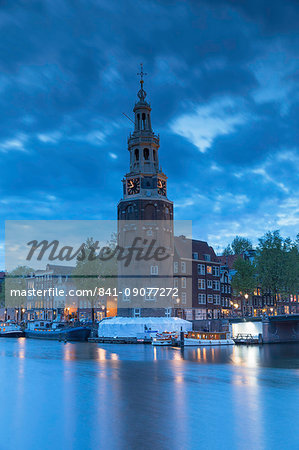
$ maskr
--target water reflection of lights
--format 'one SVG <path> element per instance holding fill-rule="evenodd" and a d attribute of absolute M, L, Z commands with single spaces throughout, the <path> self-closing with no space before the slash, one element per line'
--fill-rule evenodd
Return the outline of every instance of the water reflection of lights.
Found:
<path fill-rule="evenodd" d="M 117 361 L 119 360 L 119 355 L 116 353 L 111 353 L 104 349 L 99 347 L 98 349 L 97 347 L 97 360 L 100 361 L 106 361 L 110 360 Z"/>
<path fill-rule="evenodd" d="M 23 337 L 18 339 L 18 343 L 20 348 L 19 349 L 19 353 L 18 355 L 20 359 L 24 359 L 25 357 L 25 353 L 26 339 Z"/>
<path fill-rule="evenodd" d="M 174 377 L 176 383 L 183 383 L 184 381 L 184 377 L 181 375 L 176 375 L 175 378 Z"/>
<path fill-rule="evenodd" d="M 172 411 L 173 419 L 176 423 L 176 433 L 179 435 L 187 435 L 188 426 L 191 425 L 187 419 L 188 415 L 187 410 L 187 405 L 186 384 L 184 376 L 184 362 L 182 359 L 180 363 L 174 363 L 170 365 L 173 375 L 173 379 L 174 381 L 172 394 L 170 398 L 172 398 Z M 173 439 L 173 442 L 169 441 L 170 447 L 176 448 L 177 444 L 175 441 L 175 435 L 168 437 Z M 177 352 L 179 355 L 181 353 Z"/>
<path fill-rule="evenodd" d="M 197 359 L 200 360 L 201 358 L 201 350 L 199 347 L 197 350 Z"/>
<path fill-rule="evenodd" d="M 264 429 L 263 425 L 264 421 L 263 414 L 263 407 L 261 390 L 258 378 L 259 370 L 257 366 L 256 353 L 254 352 L 249 352 L 247 363 L 241 358 L 235 355 L 236 360 L 232 362 L 240 367 L 235 367 L 232 379 L 233 393 L 232 398 L 233 402 L 232 411 L 232 418 L 235 417 L 235 424 L 234 428 L 240 439 L 241 440 L 246 433 L 248 441 L 248 448 L 259 448 L 261 442 L 264 442 Z M 254 423 L 254 433 L 248 433 L 248 429 L 244 426 L 245 420 L 241 420 L 246 418 L 246 423 Z M 236 364 L 237 360 L 241 362 Z M 249 350 L 255 350 L 254 348 Z"/>
<path fill-rule="evenodd" d="M 71 344 L 67 343 L 69 344 L 64 344 L 63 350 L 64 349 L 63 355 L 63 359 L 66 361 L 70 361 L 76 359 L 74 356 L 72 349 Z"/>
<path fill-rule="evenodd" d="M 23 376 L 24 372 L 25 357 L 26 343 L 26 339 L 24 338 L 19 338 L 17 342 L 19 347 L 17 356 L 20 359 L 18 368 L 18 372 L 20 376 Z"/>
<path fill-rule="evenodd" d="M 211 353 L 212 361 L 216 360 L 215 359 L 215 349 L 213 348 L 211 349 Z"/>
<path fill-rule="evenodd" d="M 105 349 L 101 348 L 97 348 L 97 360 L 100 361 L 105 360 L 107 359 L 106 354 L 107 353 Z"/>
<path fill-rule="evenodd" d="M 231 356 L 231 360 L 234 365 L 240 366 L 244 366 L 252 368 L 254 368 L 258 367 L 258 348 L 256 347 L 246 347 L 246 349 L 235 346 L 234 345 L 233 351 Z"/>
<path fill-rule="evenodd" d="M 182 361 L 183 357 L 182 359 L 182 355 L 180 351 L 174 351 L 173 354 L 173 360 L 178 361 Z"/>

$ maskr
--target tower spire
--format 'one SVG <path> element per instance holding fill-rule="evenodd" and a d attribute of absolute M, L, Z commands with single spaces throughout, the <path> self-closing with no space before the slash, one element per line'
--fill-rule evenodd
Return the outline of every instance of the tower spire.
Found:
<path fill-rule="evenodd" d="M 144 101 L 147 95 L 143 88 L 144 81 L 143 77 L 148 74 L 144 72 L 143 71 L 143 63 L 140 63 L 140 72 L 137 73 L 138 76 L 140 76 L 140 85 L 141 87 L 137 94 L 140 100 L 140 101 Z"/>

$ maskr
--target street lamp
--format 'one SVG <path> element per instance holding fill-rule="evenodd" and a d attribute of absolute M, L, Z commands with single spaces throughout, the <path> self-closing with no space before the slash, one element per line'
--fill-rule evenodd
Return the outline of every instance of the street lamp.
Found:
<path fill-rule="evenodd" d="M 245 305 L 246 305 L 245 312 L 247 310 L 248 315 L 249 314 L 248 301 L 249 295 L 246 293 L 244 296 L 245 300 L 246 300 Z M 246 316 L 246 313 L 245 314 Z"/>

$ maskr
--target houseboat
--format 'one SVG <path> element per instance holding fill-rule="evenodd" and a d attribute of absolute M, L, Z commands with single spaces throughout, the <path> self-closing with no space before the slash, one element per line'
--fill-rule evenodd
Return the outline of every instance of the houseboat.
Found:
<path fill-rule="evenodd" d="M 91 329 L 86 327 L 80 326 L 71 326 L 67 323 L 59 322 L 52 322 L 44 320 L 37 321 L 29 321 L 25 330 L 25 337 L 28 338 L 43 339 L 63 341 L 86 341 L 90 335 Z"/>
<path fill-rule="evenodd" d="M 184 335 L 184 346 L 204 346 L 227 345 L 234 345 L 234 342 L 231 336 L 230 332 L 207 332 L 195 331 L 191 331 Z"/>
<path fill-rule="evenodd" d="M 0 322 L 0 337 L 12 337 L 16 338 L 24 336 L 24 332 L 22 330 L 19 325 L 14 322 L 10 321 L 5 321 L 7 322 Z"/>

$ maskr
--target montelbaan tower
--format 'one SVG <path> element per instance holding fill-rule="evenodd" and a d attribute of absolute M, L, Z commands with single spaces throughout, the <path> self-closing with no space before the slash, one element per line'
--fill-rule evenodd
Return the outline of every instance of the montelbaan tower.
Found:
<path fill-rule="evenodd" d="M 118 205 L 118 220 L 173 220 L 173 204 L 167 197 L 167 177 L 162 171 L 159 165 L 159 136 L 154 133 L 151 122 L 151 109 L 150 105 L 146 100 L 146 93 L 143 87 L 144 82 L 143 78 L 144 74 L 141 64 L 140 81 L 140 89 L 137 95 L 139 99 L 136 103 L 133 110 L 135 115 L 134 130 L 130 135 L 128 139 L 128 148 L 130 155 L 130 170 L 125 176 L 123 180 L 123 197 Z"/>
<path fill-rule="evenodd" d="M 172 287 L 173 261 L 173 204 L 167 197 L 167 178 L 159 165 L 159 136 L 155 134 L 152 128 L 150 104 L 146 100 L 146 93 L 143 87 L 145 74 L 141 64 L 140 79 L 140 89 L 138 93 L 138 99 L 134 107 L 134 131 L 128 137 L 128 148 L 130 156 L 130 169 L 123 179 L 123 196 L 118 205 L 118 244 L 128 249 L 136 235 L 143 239 L 144 253 L 151 244 L 153 253 L 156 248 L 163 246 L 171 256 L 164 261 L 151 260 L 146 262 L 136 262 L 127 267 L 120 263 L 118 274 L 120 278 L 119 287 L 123 293 L 126 284 L 139 289 L 144 288 L 149 292 L 151 287 L 162 289 Z M 155 297 L 147 294 L 138 296 L 124 295 L 118 302 L 118 315 L 165 315 L 165 309 L 169 315 L 170 298 L 165 299 L 159 296 L 160 289 Z M 129 289 L 125 292 L 129 294 Z"/>

